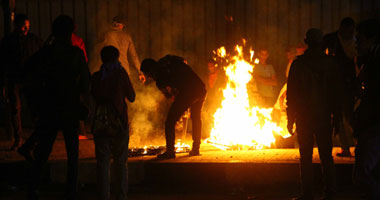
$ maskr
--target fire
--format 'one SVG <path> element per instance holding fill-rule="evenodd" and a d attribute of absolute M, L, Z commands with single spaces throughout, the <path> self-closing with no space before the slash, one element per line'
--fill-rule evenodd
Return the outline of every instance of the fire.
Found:
<path fill-rule="evenodd" d="M 184 152 L 188 152 L 190 148 L 190 145 L 183 143 L 182 144 L 180 139 L 178 139 L 177 143 L 175 145 L 175 150 L 177 153 Z"/>
<path fill-rule="evenodd" d="M 223 91 L 223 100 L 220 107 L 217 110 L 214 115 L 214 125 L 211 131 L 210 137 L 205 141 L 220 148 L 225 149 L 232 146 L 240 146 L 258 149 L 265 147 L 270 147 L 275 141 L 274 134 L 282 135 L 283 128 L 279 127 L 276 123 L 272 121 L 271 116 L 272 108 L 261 108 L 257 106 L 250 106 L 247 85 L 252 80 L 252 73 L 255 66 L 259 60 L 256 58 L 253 64 L 244 60 L 243 51 L 243 47 L 238 45 L 235 47 L 236 55 L 226 59 L 230 59 L 227 61 L 228 65 L 224 67 L 225 73 L 228 79 L 226 86 Z M 221 47 L 216 51 L 214 51 L 219 58 L 223 58 L 227 56 L 225 48 Z M 252 61 L 255 52 L 251 49 L 250 52 L 250 60 Z"/>

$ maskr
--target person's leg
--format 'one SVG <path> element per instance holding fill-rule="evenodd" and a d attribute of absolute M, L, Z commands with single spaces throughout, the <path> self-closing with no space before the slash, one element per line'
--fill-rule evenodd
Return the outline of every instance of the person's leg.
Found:
<path fill-rule="evenodd" d="M 325 190 L 324 192 L 326 196 L 327 197 L 332 196 L 334 195 L 336 191 L 336 187 L 335 170 L 334 163 L 332 155 L 332 147 L 333 149 L 332 140 L 332 129 L 328 122 L 326 122 L 326 123 L 316 130 L 316 140 L 317 144 L 323 172 L 323 177 L 325 186 Z"/>
<path fill-rule="evenodd" d="M 67 181 L 66 194 L 68 199 L 75 199 L 77 198 L 78 176 L 78 163 L 79 155 L 78 157 L 79 151 L 79 142 L 77 130 L 78 130 L 78 123 L 77 121 L 73 121 L 68 123 L 64 125 L 63 132 L 68 161 L 67 159 Z"/>
<path fill-rule="evenodd" d="M 360 134 L 358 138 L 358 142 L 355 151 L 355 159 L 354 180 L 366 191 L 368 199 L 380 199 L 380 182 L 379 177 L 377 177 L 378 168 L 380 165 L 380 130 L 368 130 Z"/>
<path fill-rule="evenodd" d="M 110 165 L 111 143 L 111 139 L 107 137 L 96 135 L 94 135 L 95 148 L 95 152 L 97 163 L 97 184 L 98 188 L 99 200 L 109 200 L 110 198 Z"/>
<path fill-rule="evenodd" d="M 202 97 L 196 101 L 192 106 L 191 104 L 191 109 L 192 129 L 192 133 L 193 143 L 192 150 L 193 154 L 199 154 L 199 150 L 201 141 L 201 131 L 202 127 L 201 114 L 201 110 L 203 106 L 204 100 L 205 100 L 204 97 Z"/>
<path fill-rule="evenodd" d="M 114 138 L 113 137 L 112 144 L 113 164 L 115 177 L 114 186 L 115 186 L 116 198 L 118 200 L 123 200 L 127 199 L 128 189 L 128 168 L 127 164 L 128 154 L 129 134 L 129 130 L 127 129 L 122 133 Z"/>
<path fill-rule="evenodd" d="M 22 132 L 21 115 L 21 109 L 20 92 L 20 88 L 19 84 L 11 83 L 10 82 L 8 91 L 9 101 L 11 109 L 11 121 L 13 129 L 14 143 L 10 149 L 15 150 L 20 144 L 21 136 Z"/>
<path fill-rule="evenodd" d="M 34 160 L 31 152 L 32 152 L 36 145 L 41 139 L 41 130 L 40 125 L 37 125 L 35 129 L 30 136 L 21 147 L 17 149 L 17 152 L 24 157 L 27 161 L 31 162 Z"/>
<path fill-rule="evenodd" d="M 57 134 L 57 130 L 54 126 L 52 122 L 44 121 L 46 122 L 41 123 L 40 129 L 41 139 L 37 145 L 36 146 L 33 152 L 34 157 L 34 161 L 31 169 L 29 179 L 30 177 L 30 188 L 31 192 L 33 192 L 38 189 L 39 183 L 40 185 L 41 173 L 43 168 L 46 164 L 53 147 L 54 142 Z"/>
<path fill-rule="evenodd" d="M 299 145 L 300 159 L 301 184 L 302 186 L 302 196 L 307 199 L 308 198 L 312 199 L 313 193 L 313 187 L 312 189 L 313 181 L 313 176 L 312 157 L 313 151 L 314 137 L 312 132 L 308 126 L 304 126 L 297 124 L 297 137 Z"/>
<path fill-rule="evenodd" d="M 174 154 L 175 134 L 175 125 L 181 116 L 191 104 L 188 99 L 185 98 L 181 96 L 177 96 L 175 100 L 171 106 L 169 110 L 165 124 L 165 130 L 166 142 L 167 152 L 171 154 Z"/>
<path fill-rule="evenodd" d="M 337 153 L 337 156 L 344 157 L 349 157 L 351 156 L 350 147 L 351 144 L 353 139 L 352 134 L 352 129 L 350 124 L 345 114 L 343 112 L 343 118 L 340 127 L 340 131 L 338 135 L 340 144 L 341 146 L 342 152 Z"/>

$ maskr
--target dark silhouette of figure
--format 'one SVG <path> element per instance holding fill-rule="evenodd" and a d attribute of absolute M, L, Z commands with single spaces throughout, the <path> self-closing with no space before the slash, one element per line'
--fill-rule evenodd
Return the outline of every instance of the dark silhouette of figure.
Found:
<path fill-rule="evenodd" d="M 325 55 L 322 46 L 322 32 L 318 29 L 311 29 L 307 31 L 305 42 L 308 46 L 308 48 L 303 55 L 297 57 L 293 62 L 291 66 L 288 79 L 287 98 L 288 132 L 294 134 L 292 125 L 296 124 L 297 133 L 297 137 L 299 145 L 302 190 L 303 194 L 298 199 L 313 199 L 312 185 L 313 181 L 313 174 L 312 159 L 314 140 L 315 136 L 323 171 L 323 176 L 325 183 L 324 199 L 329 199 L 335 193 L 335 172 L 332 154 L 332 114 L 334 117 L 334 122 L 339 120 L 340 112 L 338 99 L 340 90 L 339 86 L 337 67 L 332 57 Z M 335 127 L 337 123 L 333 123 Z"/>
<path fill-rule="evenodd" d="M 127 167 L 129 136 L 129 130 L 127 108 L 125 101 L 125 97 L 132 103 L 135 99 L 135 92 L 132 86 L 131 82 L 127 73 L 118 60 L 119 56 L 119 52 L 114 46 L 106 46 L 101 51 L 101 57 L 103 62 L 100 71 L 94 73 L 91 80 L 92 85 L 91 92 L 96 102 L 95 121 L 93 127 L 97 165 L 97 181 L 98 185 L 99 199 L 106 200 L 110 199 L 110 159 L 112 153 L 115 175 L 116 199 L 127 199 L 128 182 L 127 175 Z M 101 107 L 107 106 L 113 110 L 109 114 L 113 116 L 107 119 L 114 118 L 121 121 L 120 125 L 113 130 L 99 130 L 97 124 L 100 117 Z M 106 123 L 110 124 L 113 122 L 108 121 L 99 123 Z"/>
<path fill-rule="evenodd" d="M 35 146 L 38 142 L 40 135 L 37 128 L 25 142 L 21 147 L 16 150 L 21 155 L 28 161 L 33 161 L 32 152 Z M 25 86 L 25 92 L 28 99 L 29 105 L 32 109 L 33 113 L 33 118 L 38 119 L 37 113 L 35 110 L 36 106 L 38 103 L 38 98 L 35 98 L 35 92 L 30 86 Z M 87 139 L 85 125 L 84 120 L 88 119 L 87 118 L 88 110 L 84 105 L 80 107 L 83 114 L 80 121 L 79 139 Z M 82 38 L 77 35 L 73 32 L 71 36 L 71 42 L 72 46 L 79 47 L 83 52 L 87 63 L 88 60 L 85 46 Z M 47 41 L 46 44 L 52 44 L 55 38 L 52 34 Z M 29 75 L 30 71 L 26 68 L 25 73 L 26 82 L 28 82 Z M 84 95 L 81 97 L 83 98 L 88 95 Z"/>
<path fill-rule="evenodd" d="M 10 119 L 13 129 L 14 143 L 11 148 L 13 150 L 17 149 L 21 143 L 22 128 L 21 115 L 21 100 L 23 85 L 25 66 L 26 61 L 36 52 L 41 48 L 43 42 L 39 37 L 29 32 L 30 26 L 30 22 L 27 16 L 23 14 L 19 14 L 15 16 L 14 23 L 15 27 L 12 33 L 4 37 L 1 43 L 0 53 L 2 64 L 2 70 L 4 74 L 4 83 L 6 91 L 5 93 L 9 101 L 11 113 L 11 119 Z"/>
<path fill-rule="evenodd" d="M 354 121 L 353 125 L 354 131 L 354 135 L 357 139 L 357 145 L 355 151 L 355 161 L 354 180 L 367 192 L 367 199 L 373 200 L 380 199 L 380 92 L 380 20 L 376 19 L 370 19 L 359 24 L 357 28 L 357 44 L 360 63 L 363 64 L 358 77 L 358 85 L 357 96 L 360 103 L 354 113 Z"/>
<path fill-rule="evenodd" d="M 39 136 L 37 145 L 34 151 L 34 160 L 31 171 L 31 179 L 29 195 L 29 199 L 37 199 L 36 190 L 40 181 L 41 172 L 43 167 L 47 162 L 53 146 L 58 130 L 62 130 L 65 142 L 68 161 L 67 162 L 67 176 L 66 199 L 77 199 L 78 165 L 78 146 L 79 144 L 77 131 L 79 122 L 81 102 L 79 96 L 89 90 L 89 72 L 83 52 L 80 48 L 72 46 L 71 41 L 71 35 L 74 28 L 73 20 L 69 16 L 61 15 L 54 20 L 52 27 L 52 40 L 50 44 L 46 45 L 33 56 L 29 63 L 28 82 L 29 80 L 30 89 L 34 94 L 35 102 L 34 106 L 38 113 L 37 131 Z"/>
<path fill-rule="evenodd" d="M 339 72 L 342 77 L 341 79 L 344 87 L 343 93 L 344 97 L 342 98 L 343 112 L 342 114 L 343 118 L 341 122 L 340 132 L 338 133 L 339 139 L 341 146 L 342 151 L 336 154 L 337 156 L 346 157 L 351 157 L 350 147 L 353 143 L 352 128 L 352 121 L 354 102 L 354 96 L 355 68 L 355 61 L 356 53 L 354 32 L 355 30 L 355 23 L 353 19 L 348 16 L 341 21 L 340 26 L 338 31 L 328 34 L 324 36 L 324 41 L 327 51 L 328 55 L 333 56 L 335 60 L 339 67 Z"/>
<path fill-rule="evenodd" d="M 180 57 L 172 55 L 167 55 L 159 60 L 158 62 L 152 59 L 145 59 L 141 65 L 141 70 L 147 78 L 150 78 L 156 81 L 157 86 L 167 98 L 171 98 L 173 102 L 170 108 L 165 122 L 166 152 L 158 156 L 158 158 L 175 158 L 175 151 L 174 147 L 175 139 L 175 125 L 184 112 L 189 108 L 191 110 L 193 145 L 190 154 L 191 156 L 195 155 L 199 155 L 200 142 L 201 138 L 201 130 L 202 126 L 201 121 L 201 110 L 205 100 L 206 92 L 205 85 L 198 75 L 186 64 L 184 59 Z"/>

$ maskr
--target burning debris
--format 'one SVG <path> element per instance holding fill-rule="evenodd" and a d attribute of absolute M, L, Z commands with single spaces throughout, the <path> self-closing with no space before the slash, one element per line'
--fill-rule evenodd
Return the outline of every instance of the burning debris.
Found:
<path fill-rule="evenodd" d="M 141 148 L 142 147 L 134 147 L 129 149 L 129 157 L 145 156 L 150 155 L 157 155 L 161 154 L 166 151 L 166 147 L 164 146 L 155 146 L 151 145 L 153 146 L 145 146 Z M 184 143 L 182 143 L 180 139 L 179 139 L 177 143 L 175 145 L 175 152 L 178 153 L 188 153 L 191 149 L 190 145 L 188 145 Z"/>

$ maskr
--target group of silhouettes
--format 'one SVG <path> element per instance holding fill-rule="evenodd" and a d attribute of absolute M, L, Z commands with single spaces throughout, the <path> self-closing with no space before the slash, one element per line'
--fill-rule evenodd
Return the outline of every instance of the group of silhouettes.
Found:
<path fill-rule="evenodd" d="M 125 19 L 119 15 L 113 18 L 111 29 L 106 33 L 98 56 L 102 62 L 91 76 L 83 40 L 74 33 L 75 27 L 73 19 L 66 15 L 60 15 L 53 22 L 51 36 L 44 42 L 37 36 L 29 32 L 30 22 L 26 15 L 19 14 L 14 17 L 14 31 L 4 37 L 0 45 L 0 59 L 2 63 L 0 81 L 2 100 L 9 104 L 9 123 L 13 130 L 14 142 L 11 148 L 23 156 L 32 164 L 28 178 L 28 199 L 38 199 L 38 190 L 41 180 L 41 174 L 52 150 L 58 131 L 62 130 L 67 154 L 67 183 L 65 195 L 66 199 L 78 199 L 78 155 L 79 147 L 78 130 L 91 111 L 92 115 L 91 132 L 94 136 L 99 199 L 110 199 L 110 161 L 112 156 L 116 176 L 114 194 L 117 199 L 127 199 L 128 190 L 127 167 L 129 136 L 128 105 L 125 101 L 134 102 L 136 95 L 130 76 L 131 72 L 128 56 L 129 55 L 141 81 L 154 80 L 158 89 L 172 102 L 168 112 L 165 124 L 166 151 L 158 156 L 159 160 L 175 158 L 175 124 L 189 107 L 191 112 L 193 144 L 189 156 L 200 156 L 201 134 L 202 128 L 201 113 L 204 102 L 213 102 L 213 88 L 216 78 L 214 64 L 209 65 L 210 74 L 208 84 L 204 84 L 202 80 L 192 69 L 183 57 L 172 55 L 168 55 L 158 60 L 147 58 L 140 63 L 130 35 L 124 31 Z M 342 149 L 338 156 L 351 156 L 349 136 L 352 132 L 356 139 L 354 180 L 365 190 L 368 199 L 380 200 L 380 35 L 380 24 L 378 19 L 371 19 L 361 22 L 356 26 L 352 18 L 343 18 L 338 31 L 324 36 L 320 29 L 312 28 L 307 31 L 305 41 L 307 49 L 290 60 L 287 68 L 288 74 L 287 85 L 279 99 L 286 103 L 286 109 L 289 133 L 296 133 L 299 146 L 302 195 L 294 199 L 314 199 L 312 158 L 314 139 L 317 143 L 325 184 L 323 199 L 334 199 L 336 192 L 336 185 L 334 163 L 332 153 L 332 133 L 339 133 Z M 269 55 L 268 50 L 261 50 L 260 61 L 253 75 L 265 107 L 272 107 L 276 100 L 272 87 L 278 84 L 273 67 L 265 62 Z M 35 129 L 26 141 L 22 142 L 21 105 L 21 98 L 25 98 L 32 115 Z M 94 106 L 88 106 L 87 95 L 93 99 Z M 206 88 L 212 93 L 208 97 Z"/>

